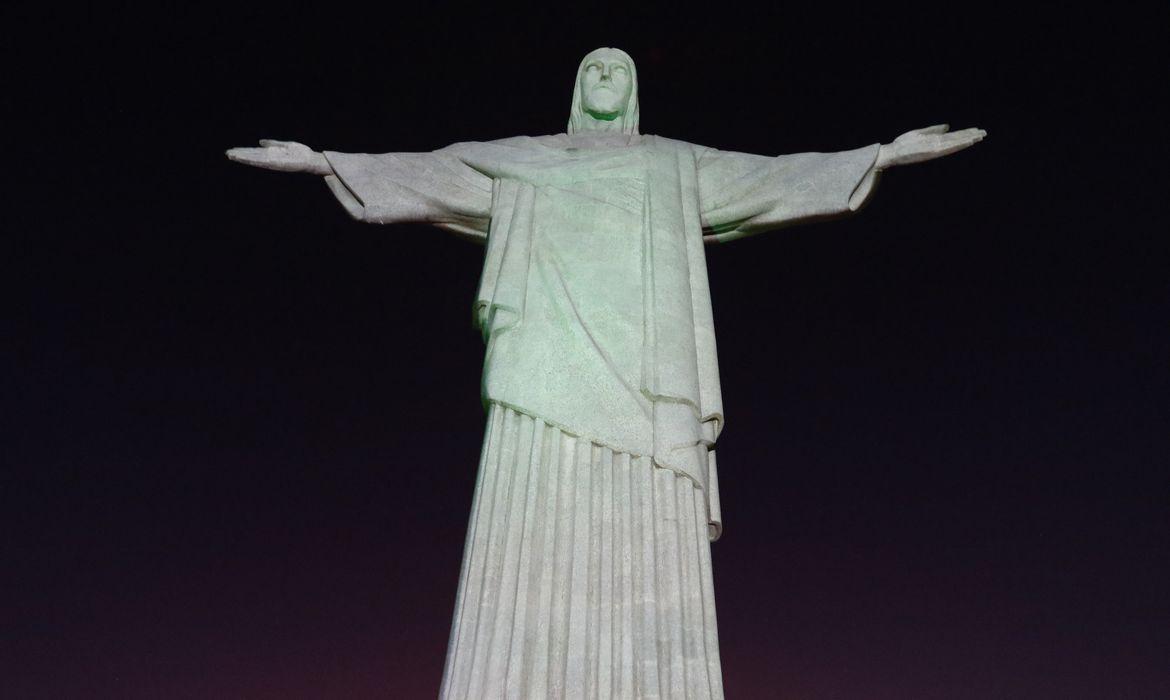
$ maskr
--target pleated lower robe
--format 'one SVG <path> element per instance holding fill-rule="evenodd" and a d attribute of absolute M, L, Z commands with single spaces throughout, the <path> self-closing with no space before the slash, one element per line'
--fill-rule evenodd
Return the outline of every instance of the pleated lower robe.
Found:
<path fill-rule="evenodd" d="M 650 458 L 618 452 L 492 402 L 474 497 L 441 693 L 442 699 L 519 698 L 642 698 L 715 699 L 723 697 L 719 657 L 705 497 L 689 478 L 652 465 Z"/>

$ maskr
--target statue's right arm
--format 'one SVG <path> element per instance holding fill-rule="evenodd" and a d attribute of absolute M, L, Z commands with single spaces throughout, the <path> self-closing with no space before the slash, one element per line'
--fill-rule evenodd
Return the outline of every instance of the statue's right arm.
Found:
<path fill-rule="evenodd" d="M 285 172 L 303 172 L 325 176 L 332 175 L 333 171 L 324 155 L 314 151 L 307 146 L 296 142 L 270 140 L 260 140 L 260 147 L 240 147 L 229 149 L 226 154 L 232 161 L 257 167 Z"/>
<path fill-rule="evenodd" d="M 349 215 L 359 221 L 384 224 L 405 223 L 430 223 L 481 243 L 487 237 L 493 194 L 493 179 L 464 162 L 460 155 L 469 149 L 469 144 L 457 144 L 432 152 L 374 154 L 327 152 L 319 153 L 300 143 L 263 140 L 258 148 L 232 148 L 226 154 L 231 160 L 256 167 L 287 172 L 305 172 L 325 176 L 325 182 Z"/>

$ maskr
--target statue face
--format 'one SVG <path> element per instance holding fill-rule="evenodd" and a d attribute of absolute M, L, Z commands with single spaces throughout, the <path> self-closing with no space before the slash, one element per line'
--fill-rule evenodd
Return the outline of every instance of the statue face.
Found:
<path fill-rule="evenodd" d="M 601 50 L 589 55 L 584 65 L 580 81 L 582 108 L 594 118 L 609 121 L 615 119 L 623 114 L 630 98 L 632 87 L 631 69 L 627 61 L 616 52 L 605 50 Z"/>

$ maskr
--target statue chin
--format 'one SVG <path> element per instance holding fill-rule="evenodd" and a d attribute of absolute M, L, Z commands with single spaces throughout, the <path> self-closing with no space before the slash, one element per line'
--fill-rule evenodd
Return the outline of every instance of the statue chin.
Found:
<path fill-rule="evenodd" d="M 606 90 L 601 95 L 593 94 L 588 94 L 583 102 L 583 110 L 595 119 L 603 121 L 612 121 L 622 116 L 624 109 L 624 101 L 614 94 L 612 90 Z"/>
<path fill-rule="evenodd" d="M 585 111 L 592 117 L 597 120 L 604 121 L 613 121 L 619 118 L 622 114 L 622 110 L 608 111 L 595 110 L 586 108 Z"/>

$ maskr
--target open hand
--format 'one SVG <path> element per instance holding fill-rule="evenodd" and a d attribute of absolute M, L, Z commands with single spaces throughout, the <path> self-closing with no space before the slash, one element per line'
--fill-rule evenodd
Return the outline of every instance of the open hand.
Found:
<path fill-rule="evenodd" d="M 323 155 L 314 151 L 306 145 L 295 142 L 264 139 L 259 142 L 261 147 L 241 147 L 229 149 L 226 153 L 227 157 L 233 161 L 251 166 L 286 172 L 305 172 L 327 176 L 333 172 Z"/>
<path fill-rule="evenodd" d="M 987 135 L 983 129 L 969 128 L 954 132 L 949 132 L 949 125 L 942 124 L 909 131 L 896 138 L 893 143 L 881 145 L 876 164 L 877 169 L 920 162 L 944 156 L 969 147 L 982 140 Z"/>

